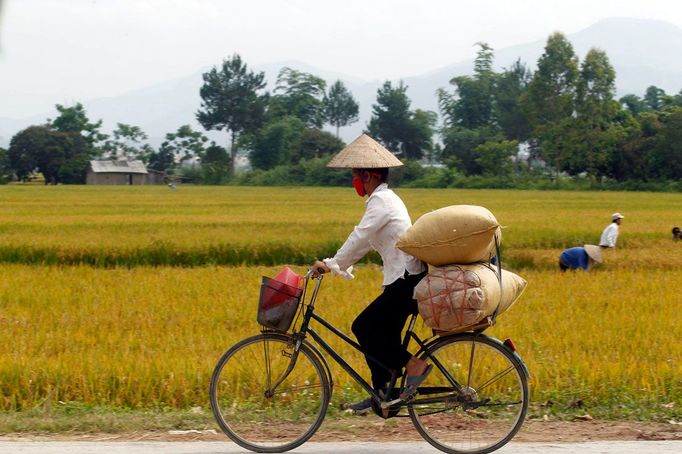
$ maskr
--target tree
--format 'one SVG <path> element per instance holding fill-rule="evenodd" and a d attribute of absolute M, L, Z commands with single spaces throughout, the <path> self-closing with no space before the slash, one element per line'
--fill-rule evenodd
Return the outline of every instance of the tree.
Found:
<path fill-rule="evenodd" d="M 393 152 L 407 159 L 421 159 L 425 152 L 429 152 L 432 145 L 431 140 L 433 133 L 432 126 L 435 122 L 435 113 L 427 113 L 423 111 L 419 113 L 410 110 L 410 101 L 406 93 L 407 87 L 401 80 L 397 87 L 393 87 L 390 81 L 386 81 L 377 92 L 377 102 L 373 106 L 373 114 L 368 124 L 368 133 Z"/>
<path fill-rule="evenodd" d="M 81 103 L 77 103 L 73 106 L 67 107 L 57 104 L 56 108 L 59 114 L 54 120 L 47 119 L 47 126 L 51 131 L 47 136 L 44 148 L 36 157 L 36 165 L 45 178 L 46 183 L 68 183 L 75 184 L 84 183 L 89 160 L 101 153 L 108 136 L 100 132 L 102 120 L 92 123 L 87 116 L 86 112 Z"/>
<path fill-rule="evenodd" d="M 633 116 L 636 116 L 643 112 L 649 111 L 651 110 L 647 103 L 636 95 L 632 94 L 629 94 L 624 96 L 619 99 L 619 103 L 625 107 Z"/>
<path fill-rule="evenodd" d="M 509 133 L 510 137 L 519 138 L 527 136 L 528 122 L 524 113 L 518 108 L 518 99 L 528 82 L 528 72 L 520 62 L 500 76 L 493 71 L 493 50 L 487 43 L 477 43 L 479 50 L 475 62 L 473 76 L 456 76 L 449 82 L 456 88 L 452 94 L 442 89 L 438 90 L 439 107 L 444 118 L 444 125 L 441 135 L 444 146 L 441 153 L 442 159 L 449 167 L 458 168 L 468 175 L 479 174 L 485 170 L 481 163 L 486 163 L 485 158 L 479 162 L 479 151 L 488 149 L 478 147 L 489 142 L 498 142 L 502 140 L 500 128 Z"/>
<path fill-rule="evenodd" d="M 586 173 L 593 176 L 600 176 L 608 173 L 607 166 L 611 155 L 619 150 L 626 138 L 623 128 L 614 122 L 620 106 L 614 99 L 615 89 L 615 72 L 605 52 L 594 48 L 589 50 L 581 65 L 578 79 L 576 85 L 575 116 L 564 119 L 561 124 L 561 131 L 552 128 L 553 134 L 562 134 L 562 157 L 557 159 L 560 154 L 550 148 L 546 156 L 553 156 L 555 166 L 572 174 Z M 556 139 L 546 139 L 545 144 L 556 143 Z"/>
<path fill-rule="evenodd" d="M 372 107 L 373 114 L 368 124 L 368 133 L 379 141 L 390 150 L 397 154 L 404 154 L 401 137 L 403 132 L 407 127 L 410 117 L 410 101 L 406 94 L 407 87 L 401 80 L 395 89 L 390 81 L 386 81 L 383 85 L 377 92 L 377 102 Z"/>
<path fill-rule="evenodd" d="M 230 172 L 230 157 L 226 149 L 212 142 L 211 145 L 206 148 L 202 162 L 203 179 L 205 184 L 222 184 L 229 178 Z"/>
<path fill-rule="evenodd" d="M 44 126 L 32 126 L 19 132 L 12 138 L 8 152 L 11 167 L 20 180 L 26 180 L 32 172 L 37 171 L 43 174 L 46 184 L 69 183 L 84 183 L 88 160 L 92 158 L 93 150 L 88 140 L 75 131 L 62 132 L 53 130 Z"/>
<path fill-rule="evenodd" d="M 417 160 L 421 159 L 425 156 L 432 156 L 434 150 L 433 137 L 438 118 L 435 112 L 418 109 L 412 113 L 410 121 L 403 137 L 404 147 L 406 151 L 406 157 Z"/>
<path fill-rule="evenodd" d="M 85 180 L 88 162 L 93 156 L 93 150 L 88 140 L 78 133 L 72 132 L 51 131 L 48 135 L 45 147 L 37 157 L 37 164 L 39 171 L 43 174 L 46 184 L 50 183 L 83 184 Z"/>
<path fill-rule="evenodd" d="M 269 122 L 258 134 L 254 136 L 251 146 L 250 160 L 253 167 L 266 170 L 282 164 L 287 164 L 292 161 L 292 157 L 296 152 L 301 142 L 301 137 L 306 127 L 302 120 L 295 116 L 284 116 L 286 117 L 276 118 Z"/>
<path fill-rule="evenodd" d="M 671 105 L 678 107 L 682 107 L 682 88 L 677 94 L 671 97 Z"/>
<path fill-rule="evenodd" d="M 659 120 L 658 115 L 652 112 L 642 112 L 637 119 L 631 115 L 626 116 L 622 123 L 625 136 L 620 150 L 610 155 L 607 165 L 607 175 L 619 181 L 632 180 L 646 180 L 652 176 L 649 167 L 649 161 L 656 144 L 656 137 L 662 125 Z"/>
<path fill-rule="evenodd" d="M 474 65 L 474 76 L 459 76 L 451 79 L 450 84 L 455 86 L 455 91 L 453 95 L 442 89 L 437 90 L 439 106 L 447 127 L 458 126 L 471 129 L 491 125 L 493 121 L 493 96 L 496 76 L 492 68 L 494 52 L 492 48 L 486 43 L 477 43 L 479 50 Z"/>
<path fill-rule="evenodd" d="M 206 149 L 203 160 L 202 159 L 202 164 L 215 164 L 225 165 L 229 164 L 229 154 L 225 148 L 218 145 L 213 142 Z"/>
<path fill-rule="evenodd" d="M 113 131 L 113 140 L 107 140 L 104 146 L 104 150 L 110 159 L 116 160 L 121 158 L 131 160 L 140 159 L 146 162 L 153 150 L 148 144 L 142 142 L 149 138 L 140 127 L 122 123 L 117 123 L 117 129 Z"/>
<path fill-rule="evenodd" d="M 544 52 L 538 61 L 538 68 L 520 99 L 522 108 L 530 123 L 532 130 L 531 148 L 538 151 L 543 159 L 558 169 L 559 163 L 556 159 L 560 160 L 567 150 L 552 147 L 563 146 L 562 138 L 557 136 L 569 124 L 575 108 L 576 85 L 578 74 L 578 59 L 569 41 L 560 33 L 554 33 L 548 39 Z"/>
<path fill-rule="evenodd" d="M 11 167 L 10 162 L 8 151 L 0 146 L 0 184 L 4 184 L 12 180 L 13 173 L 14 173 Z"/>
<path fill-rule="evenodd" d="M 492 141 L 479 145 L 475 149 L 476 156 L 475 161 L 481 167 L 482 174 L 487 175 L 502 177 L 510 175 L 513 170 L 513 164 L 512 157 L 515 156 L 518 150 L 518 141 L 513 141 L 503 140 L 498 142 Z"/>
<path fill-rule="evenodd" d="M 61 137 L 52 136 L 55 140 L 54 146 L 57 152 L 63 149 L 63 160 L 57 171 L 55 182 L 67 184 L 84 184 L 86 181 L 87 170 L 89 161 L 94 157 L 94 152 L 85 138 L 78 134 L 68 133 L 58 133 Z"/>
<path fill-rule="evenodd" d="M 531 79 L 531 73 L 521 61 L 517 60 L 510 68 L 505 70 L 497 78 L 496 87 L 494 93 L 494 116 L 500 128 L 508 139 L 520 141 L 525 141 L 530 137 L 531 129 L 527 116 L 521 107 L 520 100 L 528 85 Z"/>
<path fill-rule="evenodd" d="M 62 132 L 72 132 L 80 134 L 85 138 L 88 144 L 94 148 L 106 140 L 108 136 L 100 132 L 102 121 L 101 119 L 94 123 L 91 123 L 82 104 L 77 102 L 74 106 L 66 107 L 56 103 L 56 108 L 60 114 L 55 120 L 48 119 L 47 124 L 49 128 Z"/>
<path fill-rule="evenodd" d="M 538 68 L 534 75 L 522 100 L 525 111 L 531 121 L 531 125 L 535 128 L 543 126 L 549 123 L 557 123 L 572 115 L 574 110 L 576 85 L 578 74 L 578 60 L 571 44 L 562 33 L 555 33 L 548 38 L 544 52 L 538 61 Z"/>
<path fill-rule="evenodd" d="M 578 117 L 591 118 L 593 124 L 600 122 L 610 122 L 619 110 L 618 103 L 614 101 L 615 89 L 615 70 L 611 65 L 607 55 L 604 51 L 593 48 L 588 51 L 581 66 L 576 92 L 576 112 Z"/>
<path fill-rule="evenodd" d="M 49 128 L 42 126 L 31 126 L 14 135 L 11 139 L 8 154 L 10 165 L 17 177 L 21 181 L 26 181 L 37 168 L 37 157 L 41 150 L 45 148 L 45 143 L 50 132 Z"/>
<path fill-rule="evenodd" d="M 442 135 L 444 146 L 441 152 L 442 161 L 450 168 L 458 169 L 468 175 L 478 175 L 484 172 L 482 167 L 476 160 L 478 156 L 476 149 L 479 146 L 488 142 L 498 142 L 503 140 L 504 138 L 498 129 L 490 126 L 485 126 L 474 129 L 471 129 L 458 126 L 443 129 Z"/>
<path fill-rule="evenodd" d="M 651 110 L 658 111 L 662 109 L 664 105 L 663 99 L 666 95 L 664 90 L 655 86 L 649 86 L 646 90 L 644 101 Z"/>
<path fill-rule="evenodd" d="M 560 160 L 556 160 L 558 164 L 558 169 L 563 170 L 573 175 L 584 173 L 593 176 L 602 176 L 609 174 L 608 163 L 612 160 L 611 156 L 621 151 L 627 139 L 626 131 L 622 126 L 613 124 L 604 126 L 596 125 L 585 119 L 567 119 L 560 139 L 563 144 L 563 155 Z"/>
<path fill-rule="evenodd" d="M 325 131 L 313 128 L 306 128 L 302 133 L 300 139 L 300 144 L 295 149 L 292 158 L 292 162 L 296 163 L 302 160 L 324 157 L 338 153 L 345 145 L 344 142 L 337 137 Z"/>
<path fill-rule="evenodd" d="M 201 132 L 195 131 L 188 125 L 184 125 L 179 127 L 175 133 L 170 133 L 166 134 L 166 140 L 162 143 L 161 148 L 173 155 L 175 161 L 180 163 L 194 159 L 202 159 L 205 149 L 204 144 L 209 140 Z"/>
<path fill-rule="evenodd" d="M 678 107 L 673 107 L 663 118 L 662 125 L 653 150 L 652 149 L 651 163 L 652 171 L 659 177 L 668 179 L 677 180 L 682 179 L 682 108 Z"/>
<path fill-rule="evenodd" d="M 171 169 L 175 168 L 175 157 L 172 150 L 166 147 L 161 146 L 158 152 L 152 152 L 149 157 L 148 164 L 148 168 L 161 172 L 166 172 Z"/>
<path fill-rule="evenodd" d="M 325 120 L 323 99 L 325 95 L 326 83 L 323 79 L 308 73 L 298 71 L 285 66 L 279 73 L 275 93 L 271 100 L 268 114 L 272 117 L 294 116 L 298 118 L 308 127 L 321 128 Z"/>
<path fill-rule="evenodd" d="M 337 80 L 329 89 L 323 99 L 324 112 L 325 120 L 330 124 L 336 128 L 336 137 L 339 138 L 339 131 L 340 127 L 346 126 L 358 121 L 358 116 L 359 108 L 358 104 L 354 99 L 352 95 L 341 81 Z"/>
<path fill-rule="evenodd" d="M 206 130 L 225 130 L 230 133 L 230 146 L 231 168 L 234 169 L 234 162 L 237 155 L 237 146 L 239 135 L 257 130 L 263 124 L 265 110 L 269 97 L 267 93 L 261 93 L 266 86 L 264 72 L 255 73 L 250 71 L 239 55 L 235 54 L 229 59 L 224 60 L 220 68 L 214 68 L 203 74 L 203 84 L 200 90 L 202 101 L 201 106 L 196 115 L 197 119 Z"/>

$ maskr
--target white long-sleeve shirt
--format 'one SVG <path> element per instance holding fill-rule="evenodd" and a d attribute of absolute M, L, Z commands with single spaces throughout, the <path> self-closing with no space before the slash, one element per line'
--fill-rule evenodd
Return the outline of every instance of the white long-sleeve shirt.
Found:
<path fill-rule="evenodd" d="M 616 247 L 617 238 L 619 233 L 619 226 L 615 223 L 611 223 L 604 229 L 600 239 L 599 245 L 605 247 Z"/>
<path fill-rule="evenodd" d="M 324 263 L 335 273 L 352 280 L 352 265 L 362 258 L 371 249 L 376 250 L 382 258 L 384 279 L 382 285 L 386 286 L 403 277 L 406 270 L 409 274 L 419 274 L 425 270 L 424 263 L 396 248 L 397 239 L 412 225 L 407 209 L 401 199 L 383 182 L 374 190 L 366 202 L 366 210 L 360 222 L 354 229 L 333 258 L 324 259 Z"/>

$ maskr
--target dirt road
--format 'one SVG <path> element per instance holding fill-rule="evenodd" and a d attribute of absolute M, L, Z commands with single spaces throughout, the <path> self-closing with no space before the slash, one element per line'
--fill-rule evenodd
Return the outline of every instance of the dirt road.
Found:
<path fill-rule="evenodd" d="M 232 454 L 248 452 L 229 442 L 55 442 L 33 441 L 0 441 L 0 453 L 15 454 L 192 454 Z M 682 441 L 603 441 L 582 443 L 522 443 L 512 442 L 498 451 L 501 454 L 566 454 L 570 453 L 591 454 L 678 454 L 682 452 Z M 424 442 L 408 442 L 404 443 L 376 442 L 310 442 L 293 451 L 294 453 L 337 454 L 402 454 L 406 452 L 413 454 L 436 454 L 440 452 Z"/>
<path fill-rule="evenodd" d="M 497 451 L 501 454 L 535 453 L 540 454 L 564 454 L 576 452 L 591 454 L 682 454 L 682 425 L 669 423 L 610 422 L 588 420 L 576 422 L 531 420 L 525 422 L 521 430 L 510 444 Z M 163 432 L 95 433 L 31 433 L 4 434 L 0 436 L 0 454 L 155 454 L 159 453 L 180 454 L 228 454 L 249 452 L 240 448 L 214 429 L 202 430 L 174 430 Z M 296 449 L 293 453 L 403 454 L 440 453 L 421 438 L 408 419 L 383 420 L 378 418 L 365 417 L 338 421 L 328 420 L 311 441 Z"/>

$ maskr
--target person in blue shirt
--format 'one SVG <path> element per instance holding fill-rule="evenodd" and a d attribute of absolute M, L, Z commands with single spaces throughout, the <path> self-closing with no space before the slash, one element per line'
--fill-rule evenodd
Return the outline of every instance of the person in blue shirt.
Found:
<path fill-rule="evenodd" d="M 564 250 L 559 257 L 559 266 L 561 271 L 580 269 L 587 271 L 596 263 L 602 263 L 601 251 L 599 247 L 594 245 L 585 245 L 582 247 L 574 247 Z"/>

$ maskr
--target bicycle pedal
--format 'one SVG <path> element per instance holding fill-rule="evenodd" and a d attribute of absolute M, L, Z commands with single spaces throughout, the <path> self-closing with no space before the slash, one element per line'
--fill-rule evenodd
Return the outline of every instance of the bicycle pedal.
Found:
<path fill-rule="evenodd" d="M 397 398 L 390 401 L 380 402 L 380 408 L 384 409 L 388 409 L 390 407 L 399 403 L 403 402 L 403 399 L 399 398 Z"/>

